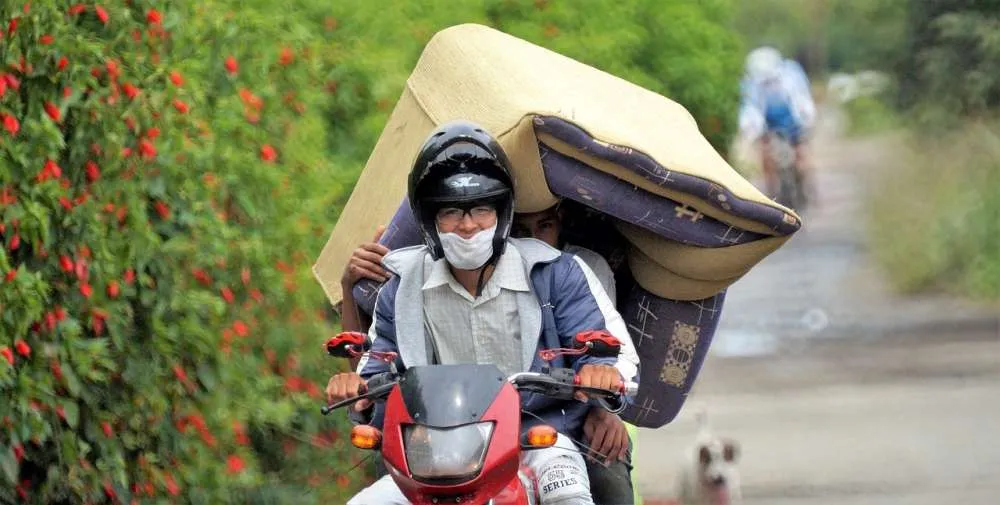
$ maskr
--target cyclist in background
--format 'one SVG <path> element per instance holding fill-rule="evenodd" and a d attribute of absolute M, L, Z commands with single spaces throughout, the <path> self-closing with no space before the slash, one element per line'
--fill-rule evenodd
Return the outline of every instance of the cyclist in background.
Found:
<path fill-rule="evenodd" d="M 795 148 L 797 169 L 807 195 L 815 198 L 815 188 L 808 156 L 808 137 L 816 119 L 816 109 L 811 93 L 809 80 L 801 65 L 794 60 L 784 58 L 777 49 L 765 46 L 755 49 L 748 54 L 745 64 L 745 74 L 741 82 L 741 105 L 739 123 L 741 134 L 756 141 L 761 153 L 761 164 L 764 175 L 767 195 L 777 195 L 779 185 L 774 162 L 770 156 L 768 147 L 769 133 L 775 133 L 787 139 Z"/>

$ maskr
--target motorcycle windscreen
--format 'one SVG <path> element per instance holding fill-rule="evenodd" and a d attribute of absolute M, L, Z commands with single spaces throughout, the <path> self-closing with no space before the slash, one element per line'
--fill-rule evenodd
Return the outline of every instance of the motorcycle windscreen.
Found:
<path fill-rule="evenodd" d="M 507 379 L 495 365 L 460 364 L 458 365 L 440 365 L 413 367 L 407 369 L 399 383 L 400 392 L 408 412 L 415 423 L 432 427 L 450 427 L 478 422 L 498 395 Z"/>

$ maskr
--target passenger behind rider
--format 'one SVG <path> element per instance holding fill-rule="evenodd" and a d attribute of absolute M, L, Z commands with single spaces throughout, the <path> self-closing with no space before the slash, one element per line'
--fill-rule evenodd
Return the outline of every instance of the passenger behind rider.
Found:
<path fill-rule="evenodd" d="M 808 78 L 800 64 L 793 60 L 784 58 L 779 51 L 771 47 L 761 47 L 749 52 L 745 64 L 745 75 L 741 82 L 741 104 L 739 126 L 743 136 L 757 141 L 761 155 L 761 165 L 764 175 L 766 193 L 772 196 L 777 194 L 779 185 L 774 161 L 770 155 L 768 132 L 773 132 L 783 136 L 795 147 L 796 165 L 807 195 L 815 196 L 815 185 L 808 149 L 808 136 L 815 123 L 816 111 Z"/>
<path fill-rule="evenodd" d="M 427 141 L 418 156 L 410 177 L 409 200 L 427 245 L 396 250 L 384 256 L 383 263 L 392 274 L 379 292 L 370 333 L 374 350 L 400 352 L 400 368 L 427 363 L 493 363 L 505 373 L 539 369 L 543 364 L 534 354 L 538 348 L 570 347 L 576 332 L 592 329 L 606 329 L 623 341 L 620 359 L 583 357 L 558 359 L 553 365 L 575 367 L 582 384 L 610 389 L 623 380 L 635 380 L 639 361 L 623 321 L 590 268 L 574 255 L 564 254 L 540 242 L 508 238 L 513 218 L 513 187 L 509 163 L 498 143 L 480 128 L 467 122 L 453 122 L 440 127 Z M 565 402 L 535 397 L 522 406 L 561 432 L 557 447 L 525 453 L 523 462 L 534 469 L 540 484 L 567 472 L 577 478 L 577 484 L 543 492 L 542 503 L 592 504 L 584 459 L 565 435 L 578 438 L 590 406 L 579 402 Z M 361 360 L 360 373 L 337 374 L 326 387 L 329 402 L 356 396 L 360 383 L 388 367 L 383 362 Z M 352 499 L 351 504 L 407 503 L 390 477 L 384 477 Z M 366 420 L 378 422 L 382 412 L 363 401 L 356 404 Z M 386 271 L 369 271 L 385 279 Z M 430 357 L 414 349 L 432 350 Z M 345 303 L 345 325 L 350 317 Z M 535 422 L 530 418 L 523 419 L 526 426 Z M 352 283 L 344 283 L 346 296 Z"/>

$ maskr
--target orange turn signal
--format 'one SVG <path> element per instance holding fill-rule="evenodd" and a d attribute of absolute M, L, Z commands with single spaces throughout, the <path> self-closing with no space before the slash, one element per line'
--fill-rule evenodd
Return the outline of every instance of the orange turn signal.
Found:
<path fill-rule="evenodd" d="M 381 438 L 381 432 L 375 427 L 368 425 L 355 425 L 351 431 L 351 444 L 358 448 L 368 450 L 375 449 L 380 446 Z"/>
<path fill-rule="evenodd" d="M 553 427 L 546 425 L 539 425 L 533 427 L 528 430 L 526 438 L 527 446 L 535 448 L 546 448 L 554 446 L 559 435 Z"/>

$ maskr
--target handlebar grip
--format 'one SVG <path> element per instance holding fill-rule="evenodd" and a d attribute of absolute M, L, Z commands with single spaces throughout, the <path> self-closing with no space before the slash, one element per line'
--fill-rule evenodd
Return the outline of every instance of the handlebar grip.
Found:
<path fill-rule="evenodd" d="M 393 374 L 392 372 L 384 372 L 372 376 L 366 382 L 365 391 L 370 391 L 381 388 L 387 384 L 395 383 L 398 379 L 397 374 Z M 363 392 L 359 392 L 359 394 L 363 394 Z"/>

